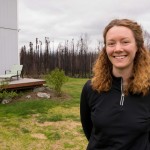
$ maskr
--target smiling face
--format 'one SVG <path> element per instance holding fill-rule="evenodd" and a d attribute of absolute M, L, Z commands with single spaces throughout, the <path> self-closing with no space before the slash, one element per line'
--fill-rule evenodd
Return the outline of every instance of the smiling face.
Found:
<path fill-rule="evenodd" d="M 115 26 L 111 28 L 110 28 L 107 33 L 106 36 L 106 52 L 107 54 L 109 59 L 113 66 L 113 72 L 124 70 L 132 70 L 133 68 L 133 64 L 134 60 L 137 50 L 136 42 L 132 31 L 128 28 L 123 26 Z"/>

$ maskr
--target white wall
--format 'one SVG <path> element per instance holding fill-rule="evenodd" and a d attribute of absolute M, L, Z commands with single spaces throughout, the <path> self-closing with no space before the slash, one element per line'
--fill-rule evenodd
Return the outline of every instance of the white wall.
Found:
<path fill-rule="evenodd" d="M 13 64 L 17 64 L 19 63 L 18 50 L 18 22 L 17 17 L 18 19 L 17 10 L 18 10 L 17 5 L 17 0 L 0 0 L 0 74 L 4 74 L 5 70 L 6 70 L 10 69 Z"/>

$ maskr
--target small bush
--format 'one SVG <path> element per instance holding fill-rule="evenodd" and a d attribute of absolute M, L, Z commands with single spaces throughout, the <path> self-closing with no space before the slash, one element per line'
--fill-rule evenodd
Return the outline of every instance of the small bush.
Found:
<path fill-rule="evenodd" d="M 7 91 L 3 91 L 1 92 L 0 93 L 0 99 L 8 99 L 13 98 L 18 96 L 19 95 L 15 92 L 13 91 L 9 92 Z"/>
<path fill-rule="evenodd" d="M 59 70 L 57 67 L 56 69 L 50 72 L 50 74 L 46 75 L 45 79 L 48 86 L 53 88 L 56 92 L 58 96 L 60 96 L 62 92 L 61 87 L 62 89 L 63 84 L 67 82 L 68 81 L 68 77 L 66 76 L 65 75 L 65 74 L 63 70 Z"/>

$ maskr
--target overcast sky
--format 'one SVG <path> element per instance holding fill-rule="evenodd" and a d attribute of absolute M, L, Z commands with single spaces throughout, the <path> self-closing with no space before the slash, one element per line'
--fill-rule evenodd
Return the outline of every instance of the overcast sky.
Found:
<path fill-rule="evenodd" d="M 28 48 L 29 42 L 33 42 L 35 47 L 35 41 L 36 37 L 44 43 L 45 37 L 48 37 L 52 44 L 53 40 L 56 46 L 59 42 L 64 43 L 66 39 L 70 41 L 73 39 L 78 40 L 80 36 L 86 33 L 89 37 L 89 41 L 95 48 L 98 40 L 102 39 L 102 33 L 104 28 L 112 19 L 121 18 L 127 18 L 132 19 L 136 21 L 142 25 L 142 27 L 150 33 L 150 0 L 125 0 L 127 1 L 119 0 L 18 0 L 18 23 L 20 31 L 19 32 L 19 47 L 26 45 Z"/>

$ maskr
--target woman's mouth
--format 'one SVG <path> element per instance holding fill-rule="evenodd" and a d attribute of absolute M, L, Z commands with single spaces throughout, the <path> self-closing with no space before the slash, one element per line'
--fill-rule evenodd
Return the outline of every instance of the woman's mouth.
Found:
<path fill-rule="evenodd" d="M 122 59 L 126 57 L 126 55 L 122 55 L 120 56 L 112 56 L 117 59 Z"/>

